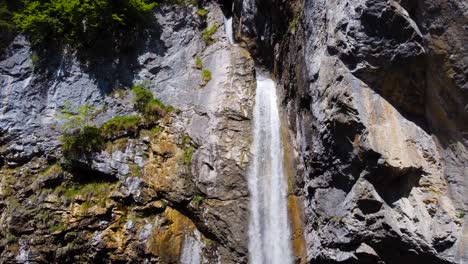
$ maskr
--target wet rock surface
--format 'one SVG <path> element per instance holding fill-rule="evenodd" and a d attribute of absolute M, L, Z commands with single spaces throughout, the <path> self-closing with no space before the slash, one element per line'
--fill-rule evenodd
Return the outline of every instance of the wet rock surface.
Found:
<path fill-rule="evenodd" d="M 291 153 L 296 159 L 297 173 L 293 190 L 305 203 L 305 235 L 307 247 L 307 263 L 389 263 L 421 261 L 428 263 L 463 263 L 466 259 L 466 145 L 466 98 L 466 44 L 468 35 L 465 30 L 467 5 L 460 1 L 449 3 L 442 1 L 418 1 L 361 0 L 356 1 L 273 1 L 279 12 L 289 18 L 290 26 L 286 29 L 280 25 L 284 20 L 275 19 L 268 25 L 260 25 L 255 22 L 255 10 L 261 7 L 254 1 L 248 1 L 238 13 L 238 21 L 254 21 L 242 24 L 241 30 L 251 38 L 247 45 L 269 46 L 268 56 L 275 59 L 272 68 L 278 81 L 285 118 L 295 150 Z M 259 28 L 268 29 L 266 35 L 283 37 L 269 38 L 261 34 L 253 35 Z"/>

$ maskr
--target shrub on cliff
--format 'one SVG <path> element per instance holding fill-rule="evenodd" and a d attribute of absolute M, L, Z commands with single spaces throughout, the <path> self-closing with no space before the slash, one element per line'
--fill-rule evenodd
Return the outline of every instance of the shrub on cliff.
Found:
<path fill-rule="evenodd" d="M 44 0 L 40 1 L 36 0 L 25 0 L 23 9 L 15 14 L 13 19 L 20 31 L 29 35 L 30 39 L 33 44 L 39 44 L 50 40 L 61 41 L 65 40 L 74 46 L 91 45 L 98 40 L 107 37 L 111 37 L 115 42 L 119 39 L 126 38 L 124 42 L 128 42 L 128 37 L 123 33 L 127 32 L 130 33 L 148 20 L 152 9 L 155 7 L 156 3 L 151 0 Z"/>
<path fill-rule="evenodd" d="M 112 139 L 113 138 L 119 137 L 123 135 L 131 135 L 135 136 L 138 133 L 141 122 L 141 117 L 133 115 L 131 116 L 117 116 L 109 120 L 102 125 L 100 129 L 103 137 Z"/>
<path fill-rule="evenodd" d="M 62 150 L 65 158 L 70 159 L 84 155 L 101 150 L 104 144 L 104 140 L 101 135 L 100 129 L 94 126 L 85 126 L 83 129 L 75 131 L 71 133 L 64 134 L 61 139 L 63 143 Z"/>
<path fill-rule="evenodd" d="M 174 108 L 165 105 L 158 99 L 154 98 L 153 94 L 147 89 L 142 85 L 135 85 L 132 89 L 134 96 L 135 109 L 141 113 L 142 113 L 144 118 L 147 122 L 151 123 L 164 116 L 169 112 L 173 111 Z"/>
<path fill-rule="evenodd" d="M 92 122 L 96 114 L 95 109 L 86 104 L 74 111 L 70 109 L 69 103 L 66 103 L 64 108 L 62 111 L 63 115 L 59 117 L 65 120 L 62 130 L 63 134 L 61 140 L 63 143 L 62 148 L 63 154 L 66 159 L 73 159 L 82 155 L 88 154 L 92 152 L 98 151 L 104 146 L 104 140 L 101 134 L 100 129 L 93 125 Z"/>

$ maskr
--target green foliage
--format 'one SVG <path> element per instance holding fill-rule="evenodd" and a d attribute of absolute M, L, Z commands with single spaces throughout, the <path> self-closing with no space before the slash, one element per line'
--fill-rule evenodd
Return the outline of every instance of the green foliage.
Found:
<path fill-rule="evenodd" d="M 4 55 L 4 52 L 6 48 L 13 40 L 17 33 L 16 27 L 13 18 L 14 13 L 22 7 L 22 0 L 0 0 L 0 57 Z"/>
<path fill-rule="evenodd" d="M 4 48 L 8 45 L 8 42 L 15 29 L 15 25 L 12 21 L 12 15 L 13 17 L 12 10 L 11 1 L 5 0 L 0 0 L 0 53 L 2 52 Z"/>
<path fill-rule="evenodd" d="M 204 198 L 203 196 L 199 195 L 195 195 L 193 199 L 192 198 L 192 203 L 196 205 L 198 205 L 202 203 Z"/>
<path fill-rule="evenodd" d="M 69 101 L 67 102 L 60 118 L 66 120 L 62 127 L 63 131 L 63 135 L 60 140 L 63 142 L 62 149 L 65 158 L 69 159 L 77 156 L 89 154 L 89 153 L 101 150 L 104 145 L 104 140 L 101 135 L 100 130 L 96 126 L 92 125 L 92 121 L 96 116 L 96 110 L 92 107 L 86 104 L 73 111 L 71 110 Z"/>
<path fill-rule="evenodd" d="M 63 135 L 61 139 L 63 143 L 62 148 L 63 153 L 66 159 L 71 159 L 75 158 L 80 155 L 85 155 L 94 152 L 100 151 L 104 145 L 104 140 L 101 134 L 100 129 L 94 126 L 85 126 L 82 130 L 78 130 L 73 133 L 67 133 Z"/>
<path fill-rule="evenodd" d="M 59 232 L 66 230 L 66 226 L 65 225 L 61 225 L 61 224 L 59 225 L 54 225 L 49 227 L 49 230 L 52 232 L 61 231 Z"/>
<path fill-rule="evenodd" d="M 195 65 L 197 69 L 202 69 L 203 67 L 203 63 L 201 58 L 197 56 L 195 60 Z"/>
<path fill-rule="evenodd" d="M 66 101 L 64 106 L 62 110 L 62 115 L 57 117 L 66 121 L 62 128 L 65 133 L 72 133 L 78 130 L 81 131 L 86 127 L 92 126 L 92 120 L 94 120 L 97 114 L 97 112 L 95 108 L 85 104 L 82 106 L 73 110 L 70 101 Z"/>
<path fill-rule="evenodd" d="M 182 145 L 184 152 L 183 163 L 186 165 L 190 165 L 195 149 L 192 145 L 191 143 L 191 139 L 188 135 L 184 135 L 183 137 L 182 135 Z"/>
<path fill-rule="evenodd" d="M 118 137 L 124 135 L 135 135 L 138 133 L 141 122 L 141 117 L 134 115 L 130 116 L 117 116 L 109 120 L 103 124 L 100 129 L 102 136 L 106 138 L 113 138 Z"/>
<path fill-rule="evenodd" d="M 3 29 L 11 30 L 14 29 L 14 25 L 11 21 L 12 14 L 10 6 L 8 5 L 8 1 L 6 0 L 0 0 L 0 27 Z"/>
<path fill-rule="evenodd" d="M 141 170 L 141 169 L 138 164 L 130 164 L 129 167 L 131 174 L 134 177 L 141 177 L 143 174 Z"/>
<path fill-rule="evenodd" d="M 137 85 L 133 86 L 132 91 L 134 95 L 134 99 L 135 107 L 139 112 L 143 112 L 145 111 L 147 106 L 153 98 L 153 94 L 147 89 L 142 85 Z"/>
<path fill-rule="evenodd" d="M 457 213 L 457 217 L 461 219 L 465 217 L 466 213 L 463 211 L 461 211 Z"/>
<path fill-rule="evenodd" d="M 211 71 L 210 71 L 206 69 L 205 69 L 203 70 L 202 71 L 202 78 L 205 83 L 209 82 L 211 80 L 212 76 L 212 75 Z"/>
<path fill-rule="evenodd" d="M 123 32 L 130 32 L 149 19 L 149 15 L 151 11 L 156 5 L 155 1 L 145 0 L 40 0 L 24 0 L 24 9 L 14 14 L 13 19 L 18 29 L 22 32 L 29 34 L 31 40 L 35 45 L 46 40 L 54 40 L 59 41 L 64 40 L 75 45 L 83 44 L 87 45 L 92 43 L 103 36 L 116 36 Z"/>
<path fill-rule="evenodd" d="M 158 119 L 165 116 L 169 112 L 174 111 L 174 108 L 165 105 L 158 99 L 154 98 L 152 93 L 142 85 L 135 85 L 132 89 L 135 97 L 134 100 L 136 110 L 143 114 L 145 121 L 151 123 L 155 122 Z"/>
<path fill-rule="evenodd" d="M 189 165 L 191 163 L 194 151 L 195 150 L 193 146 L 189 146 L 185 148 L 184 149 L 184 163 L 185 165 Z"/>
<path fill-rule="evenodd" d="M 55 163 L 55 164 L 48 166 L 44 171 L 39 174 L 39 176 L 48 177 L 46 176 L 57 175 L 63 173 L 63 171 L 61 167 L 58 163 Z"/>
<path fill-rule="evenodd" d="M 70 110 L 69 102 L 67 102 L 65 107 L 62 111 L 63 115 L 58 117 L 66 120 L 62 128 L 63 130 L 63 135 L 60 140 L 63 142 L 62 149 L 65 159 L 72 159 L 80 155 L 84 155 L 101 150 L 104 144 L 104 140 L 101 135 L 100 129 L 93 125 L 92 122 L 96 115 L 95 109 L 86 104 L 74 111 Z"/>
<path fill-rule="evenodd" d="M 196 14 L 201 17 L 204 18 L 207 16 L 208 12 L 206 9 L 202 8 L 201 8 L 197 10 Z"/>
<path fill-rule="evenodd" d="M 212 27 L 208 28 L 206 28 L 202 33 L 202 37 L 206 44 L 208 45 L 214 42 L 213 35 L 217 32 L 218 28 L 218 25 L 213 25 Z"/>

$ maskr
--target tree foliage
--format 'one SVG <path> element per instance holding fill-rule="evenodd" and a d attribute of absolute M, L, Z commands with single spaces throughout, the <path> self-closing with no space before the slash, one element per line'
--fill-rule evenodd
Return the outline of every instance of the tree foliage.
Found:
<path fill-rule="evenodd" d="M 153 0 L 24 0 L 24 8 L 19 12 L 15 13 L 13 19 L 20 31 L 28 34 L 33 44 L 38 44 L 50 40 L 60 41 L 64 40 L 74 45 L 92 45 L 97 39 L 105 37 L 112 37 L 114 38 L 123 36 L 125 32 L 130 32 L 138 28 L 140 25 L 148 20 L 152 9 L 157 5 Z"/>
<path fill-rule="evenodd" d="M 19 5 L 19 1 L 9 0 L 0 0 L 0 54 L 7 45 L 8 45 L 14 34 L 15 29 L 15 25 L 12 20 L 13 16 L 13 12 L 17 9 Z"/>

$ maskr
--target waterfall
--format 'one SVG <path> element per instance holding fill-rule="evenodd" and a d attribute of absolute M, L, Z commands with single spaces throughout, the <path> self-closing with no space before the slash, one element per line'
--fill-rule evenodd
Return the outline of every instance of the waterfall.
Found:
<path fill-rule="evenodd" d="M 224 20 L 226 34 L 229 42 L 231 45 L 235 45 L 235 43 L 233 33 L 232 16 L 228 18 L 226 16 Z"/>
<path fill-rule="evenodd" d="M 280 132 L 280 122 L 275 83 L 269 78 L 257 73 L 257 87 L 254 111 L 254 120 L 253 159 L 249 175 L 250 207 L 249 236 L 249 256 L 251 264 L 288 264 L 293 263 L 287 207 L 287 180 L 284 172 L 283 155 Z"/>

